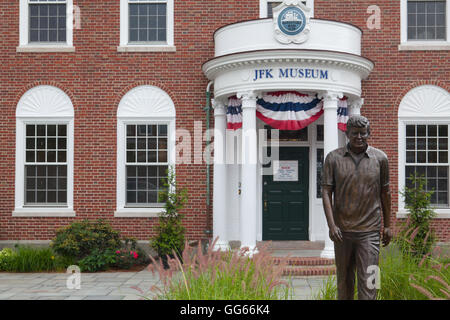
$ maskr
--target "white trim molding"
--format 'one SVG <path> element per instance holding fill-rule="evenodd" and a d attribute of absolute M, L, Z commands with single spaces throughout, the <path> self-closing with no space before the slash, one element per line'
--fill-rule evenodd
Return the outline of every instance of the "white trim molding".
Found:
<path fill-rule="evenodd" d="M 401 42 L 398 47 L 398 51 L 415 51 L 422 50 L 420 51 L 431 50 L 450 50 L 450 0 L 446 0 L 446 37 L 447 37 L 445 41 L 434 40 L 408 40 L 408 35 L 407 31 L 408 25 L 408 14 L 407 9 L 408 5 L 408 0 L 400 0 L 400 36 Z"/>
<path fill-rule="evenodd" d="M 444 89 L 433 85 L 423 85 L 412 89 L 404 96 L 399 105 L 398 120 L 398 191 L 403 190 L 405 185 L 406 144 L 406 125 L 411 124 L 425 124 L 450 125 L 450 93 Z M 408 214 L 405 208 L 403 197 L 399 196 L 397 218 L 405 218 Z M 436 208 L 437 218 L 445 219 L 450 217 L 450 208 Z"/>
<path fill-rule="evenodd" d="M 142 85 L 132 89 L 124 95 L 119 104 L 117 114 L 117 181 L 116 210 L 114 213 L 114 217 L 156 217 L 163 211 L 163 207 L 126 207 L 126 124 L 167 124 L 168 128 L 168 165 L 174 167 L 175 163 L 175 122 L 176 112 L 174 103 L 168 94 L 158 87 L 147 85 Z"/>
<path fill-rule="evenodd" d="M 74 108 L 69 96 L 60 89 L 52 86 L 44 85 L 39 85 L 27 91 L 21 98 L 18 103 L 16 111 L 16 167 L 15 190 L 15 208 L 12 214 L 13 216 L 30 217 L 70 217 L 75 216 L 75 212 L 73 208 L 73 188 L 74 148 Z M 48 206 L 25 206 L 25 197 L 24 193 L 25 185 L 25 136 L 26 124 L 67 124 L 67 206 L 62 207 Z"/>
<path fill-rule="evenodd" d="M 16 49 L 16 52 L 34 52 L 38 53 L 59 52 L 75 52 L 75 48 L 73 45 L 74 13 L 73 0 L 66 0 L 66 43 L 30 43 L 29 38 L 29 0 L 19 0 L 19 45 Z M 35 3 L 39 5 L 39 2 Z"/>
<path fill-rule="evenodd" d="M 130 0 L 120 0 L 120 43 L 116 50 L 119 52 L 176 52 L 176 47 L 174 44 L 174 0 L 151 0 L 144 2 L 140 1 L 135 3 L 167 3 L 166 20 L 166 26 L 167 30 L 166 39 L 166 43 L 154 43 L 150 42 L 146 43 L 130 43 L 129 38 L 129 4 Z"/>

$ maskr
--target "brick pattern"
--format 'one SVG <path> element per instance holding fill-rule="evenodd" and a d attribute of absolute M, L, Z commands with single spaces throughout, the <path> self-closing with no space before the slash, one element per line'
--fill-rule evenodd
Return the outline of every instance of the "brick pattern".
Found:
<path fill-rule="evenodd" d="M 119 1 L 97 1 L 73 0 L 81 10 L 81 29 L 74 30 L 75 53 L 17 53 L 19 10 L 18 1 L 2 1 L 0 5 L 1 31 L 0 40 L 0 150 L 0 240 L 43 240 L 52 238 L 56 228 L 66 225 L 75 219 L 104 218 L 124 234 L 145 240 L 151 237 L 156 218 L 113 218 L 116 202 L 116 115 L 118 102 L 128 90 L 140 84 L 150 84 L 160 87 L 170 95 L 177 108 L 176 127 L 188 129 L 194 137 L 194 121 L 204 120 L 205 91 L 207 80 L 201 70 L 202 64 L 214 55 L 213 33 L 217 28 L 230 23 L 259 17 L 259 1 L 251 0 L 207 1 L 175 1 L 175 38 L 176 52 L 134 53 L 119 53 L 116 48 L 119 44 Z M 408 90 L 420 84 L 436 84 L 449 91 L 449 51 L 398 51 L 397 47 L 400 41 L 400 6 L 398 1 L 381 0 L 376 3 L 381 9 L 381 30 L 368 30 L 366 23 L 368 16 L 367 9 L 374 1 L 354 0 L 335 1 L 315 0 L 315 17 L 351 23 L 363 29 L 362 55 L 374 61 L 375 67 L 368 80 L 363 82 L 363 95 L 365 102 L 361 113 L 370 119 L 373 134 L 370 143 L 386 152 L 390 158 L 393 201 L 392 224 L 396 224 L 397 195 L 397 114 L 399 102 Z M 39 84 L 49 84 L 60 88 L 71 97 L 75 110 L 74 193 L 75 218 L 11 217 L 14 205 L 15 129 L 15 110 L 22 93 Z M 177 166 L 178 181 L 189 190 L 189 203 L 183 211 L 189 240 L 207 238 L 203 230 L 212 228 L 211 207 L 206 207 L 206 164 L 194 164 L 194 158 L 191 163 Z M 450 241 L 450 219 L 439 219 L 432 224 L 440 241 Z"/>

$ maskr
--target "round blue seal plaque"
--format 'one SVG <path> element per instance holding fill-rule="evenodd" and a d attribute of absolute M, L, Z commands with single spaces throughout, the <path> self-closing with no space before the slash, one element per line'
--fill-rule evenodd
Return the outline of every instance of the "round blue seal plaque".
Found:
<path fill-rule="evenodd" d="M 302 32 L 306 25 L 306 17 L 302 10 L 297 7 L 290 6 L 282 10 L 278 17 L 278 26 L 283 33 L 287 35 L 292 35 L 290 36 L 296 35 Z"/>

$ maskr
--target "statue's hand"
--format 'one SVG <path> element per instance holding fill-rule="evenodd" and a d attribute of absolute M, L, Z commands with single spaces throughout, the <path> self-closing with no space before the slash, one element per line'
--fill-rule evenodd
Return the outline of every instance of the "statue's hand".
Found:
<path fill-rule="evenodd" d="M 334 242 L 342 242 L 343 239 L 341 231 L 338 227 L 334 225 L 335 226 L 330 227 L 329 232 L 330 239 Z"/>
<path fill-rule="evenodd" d="M 384 228 L 383 232 L 383 236 L 382 243 L 383 241 L 383 246 L 387 246 L 390 242 L 392 238 L 392 230 L 391 232 L 390 228 Z"/>

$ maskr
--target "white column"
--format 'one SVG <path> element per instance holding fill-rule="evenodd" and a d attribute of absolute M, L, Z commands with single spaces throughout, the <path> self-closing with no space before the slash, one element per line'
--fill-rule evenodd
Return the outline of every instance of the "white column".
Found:
<path fill-rule="evenodd" d="M 324 160 L 328 153 L 338 148 L 338 132 L 337 119 L 338 99 L 343 97 L 342 93 L 330 91 L 326 91 L 318 96 L 323 99 L 324 107 Z M 321 257 L 326 258 L 334 258 L 334 245 L 333 241 L 329 237 L 329 231 L 327 223 L 325 226 L 325 248 L 321 253 Z"/>
<path fill-rule="evenodd" d="M 218 239 L 213 250 L 225 250 L 229 249 L 227 234 L 227 217 L 226 213 L 227 203 L 227 197 L 226 190 L 227 180 L 226 159 L 226 112 L 224 104 L 218 100 L 212 99 L 212 105 L 214 109 L 215 124 L 214 133 L 214 140 L 213 191 L 213 240 Z"/>
<path fill-rule="evenodd" d="M 360 110 L 364 102 L 364 99 L 362 98 L 357 98 L 349 102 L 348 110 L 349 112 L 348 116 L 355 115 L 361 115 Z"/>
<path fill-rule="evenodd" d="M 257 226 L 257 141 L 256 118 L 256 100 L 257 94 L 252 90 L 247 92 L 241 92 L 237 94 L 238 98 L 242 99 L 242 111 L 243 115 L 242 136 L 242 149 L 241 153 L 242 157 L 241 170 L 241 196 L 240 219 L 240 232 L 241 248 L 248 247 L 250 256 L 257 252 L 256 246 Z"/>

